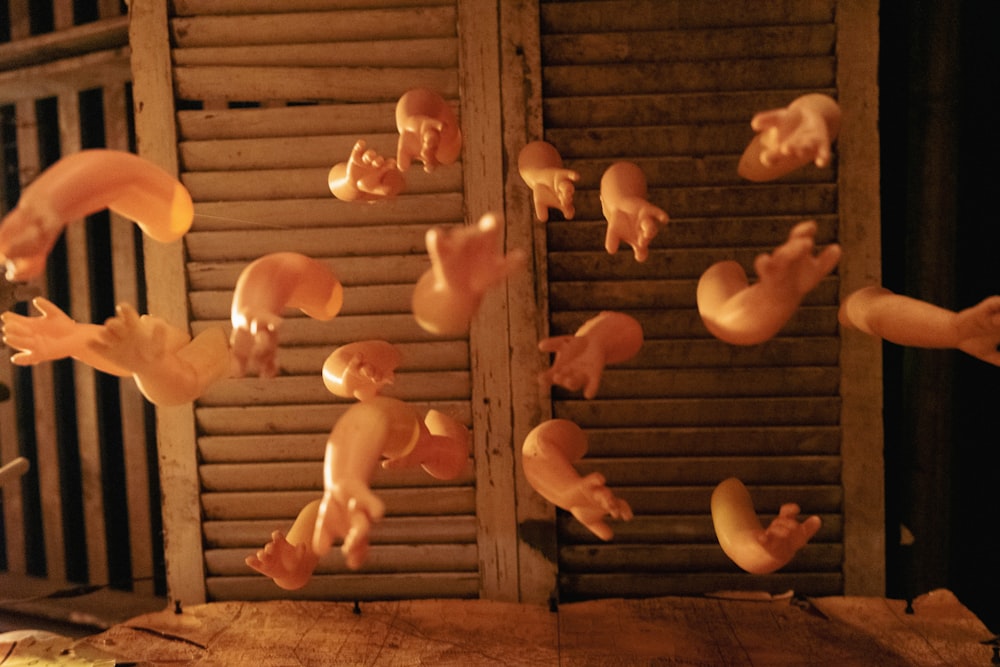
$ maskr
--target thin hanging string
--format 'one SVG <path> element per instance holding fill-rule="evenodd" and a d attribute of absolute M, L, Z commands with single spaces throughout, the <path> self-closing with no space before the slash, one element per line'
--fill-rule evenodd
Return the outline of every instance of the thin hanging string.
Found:
<path fill-rule="evenodd" d="M 203 218 L 213 220 L 239 223 L 266 229 L 275 229 L 288 230 L 295 228 L 288 225 L 283 225 L 271 223 L 264 223 L 257 221 L 242 218 L 214 215 L 195 212 L 195 218 Z"/>

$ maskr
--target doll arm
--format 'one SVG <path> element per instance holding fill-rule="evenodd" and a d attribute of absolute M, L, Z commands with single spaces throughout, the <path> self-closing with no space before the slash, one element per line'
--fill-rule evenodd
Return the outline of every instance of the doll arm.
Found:
<path fill-rule="evenodd" d="M 600 539 L 607 541 L 613 538 L 613 531 L 604 519 L 605 516 L 626 521 L 631 520 L 633 513 L 627 502 L 616 497 L 607 486 L 604 476 L 597 472 L 581 477 L 572 464 L 581 459 L 587 451 L 586 435 L 574 422 L 561 419 L 552 419 L 537 426 L 527 435 L 522 448 L 522 463 L 525 476 L 531 486 L 544 498 L 555 505 L 568 511 Z"/>
<path fill-rule="evenodd" d="M 727 478 L 716 487 L 711 498 L 711 512 L 716 535 L 723 550 L 739 567 L 750 573 L 759 574 L 770 573 L 786 565 L 800 548 L 814 536 L 822 525 L 819 516 L 812 516 L 800 523 L 796 519 L 800 508 L 793 503 L 782 505 L 779 514 L 765 531 L 755 511 L 750 494 L 741 481 L 735 478 Z"/>
<path fill-rule="evenodd" d="M 793 228 L 786 243 L 780 246 L 771 254 L 762 254 L 754 262 L 759 281 L 751 286 L 741 266 L 733 261 L 725 261 L 714 264 L 700 277 L 696 294 L 699 313 L 706 327 L 716 338 L 735 345 L 755 345 L 766 341 L 778 333 L 797 309 L 803 297 L 817 285 L 836 265 L 841 255 L 841 248 L 834 243 L 814 256 L 815 221 L 801 222 Z"/>
<path fill-rule="evenodd" d="M 132 153 L 105 149 L 90 149 L 69 155 L 54 163 L 26 187 L 14 209 L 0 221 L 0 259 L 6 263 L 8 280 L 27 281 L 43 272 L 48 255 L 66 224 L 107 208 L 135 221 L 145 234 L 163 243 L 177 240 L 189 229 L 193 220 L 193 202 L 184 186 L 158 166 Z"/>
<path fill-rule="evenodd" d="M 756 114 L 751 121 L 751 127 L 757 133 L 742 155 L 737 170 L 740 175 L 748 180 L 760 182 L 773 180 L 812 162 L 818 167 L 824 167 L 830 162 L 831 146 L 839 131 L 841 114 L 838 104 L 827 95 L 813 93 L 796 98 L 787 108 L 770 110 Z"/>
<path fill-rule="evenodd" d="M 855 291 L 843 301 L 839 314 L 840 323 L 846 326 L 900 345 L 927 348 L 955 348 L 993 365 L 1000 366 L 1000 296 L 990 296 L 974 306 L 956 312 L 913 298 L 896 294 L 882 287 L 871 286 Z"/>
<path fill-rule="evenodd" d="M 3 342 L 19 351 L 11 357 L 12 364 L 24 366 L 33 365 L 47 361 L 71 357 L 98 370 L 121 377 L 131 376 L 130 371 L 92 349 L 90 344 L 102 338 L 104 326 L 99 325 L 78 323 L 71 319 L 57 306 L 43 297 L 36 297 L 31 302 L 40 315 L 36 317 L 25 317 L 10 311 L 3 313 L 0 317 L 3 323 Z"/>
<path fill-rule="evenodd" d="M 368 201 L 396 196 L 405 188 L 405 182 L 402 173 L 398 170 L 396 160 L 391 158 L 387 159 L 378 154 L 374 149 L 368 149 L 364 139 L 359 139 L 355 144 L 347 162 L 337 163 L 328 174 L 328 184 L 331 191 L 338 199 L 345 201 L 363 200 Z"/>
<path fill-rule="evenodd" d="M 271 540 L 253 555 L 245 557 L 246 564 L 260 573 L 273 579 L 281 589 L 294 590 L 303 587 L 310 579 L 320 559 L 312 549 L 312 532 L 316 522 L 320 501 L 316 500 L 309 503 L 300 511 L 286 537 L 281 531 L 274 531 L 271 536 Z"/>
<path fill-rule="evenodd" d="M 231 310 L 232 330 L 230 341 L 238 374 L 244 374 L 249 368 L 258 367 L 262 377 L 271 377 L 277 374 L 277 332 L 285 308 L 297 308 L 313 318 L 325 321 L 334 318 L 343 304 L 343 287 L 331 268 L 325 263 L 295 252 L 276 252 L 264 256 L 251 263 L 241 272 L 234 291 Z"/>
<path fill-rule="evenodd" d="M 381 466 L 386 469 L 408 467 L 419 465 L 429 474 L 437 479 L 450 480 L 458 476 L 467 466 L 471 450 L 471 436 L 469 430 L 460 422 L 432 408 L 427 413 L 424 420 L 425 429 L 421 429 L 421 436 L 411 451 L 404 455 L 385 459 Z"/>

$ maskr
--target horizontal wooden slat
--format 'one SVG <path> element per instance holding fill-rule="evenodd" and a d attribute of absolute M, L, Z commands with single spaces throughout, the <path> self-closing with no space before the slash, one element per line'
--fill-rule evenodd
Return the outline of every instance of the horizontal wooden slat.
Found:
<path fill-rule="evenodd" d="M 8 104 L 23 100 L 34 100 L 66 94 L 74 95 L 81 91 L 95 88 L 119 86 L 131 80 L 130 51 L 128 47 L 119 47 L 64 59 L 0 72 L 0 104 Z"/>
<path fill-rule="evenodd" d="M 52 61 L 70 58 L 87 53 L 128 46 L 128 17 L 123 15 L 89 22 L 26 38 L 20 38 L 0 44 L 0 71 L 17 69 Z"/>
<path fill-rule="evenodd" d="M 670 30 L 645 30 L 641 32 L 610 32 L 546 35 L 541 39 L 542 57 L 547 64 L 588 64 L 622 62 L 676 61 L 699 61 L 734 58 L 758 58 L 789 57 L 803 55 L 831 55 L 834 49 L 835 27 L 831 22 L 826 24 L 759 26 L 740 28 Z"/>
<path fill-rule="evenodd" d="M 257 14 L 282 14 L 290 12 L 305 12 L 336 9 L 357 9 L 383 7 L 387 8 L 435 6 L 454 3 L 441 0 L 283 0 L 279 3 L 269 0 L 175 0 L 172 4 L 174 16 L 191 16 Z"/>
<path fill-rule="evenodd" d="M 805 365 L 832 366 L 839 362 L 840 341 L 835 337 L 791 338 L 778 337 L 756 346 L 733 346 L 716 339 L 706 340 L 646 340 L 636 358 L 624 363 L 618 367 L 635 367 L 663 369 L 671 369 L 691 367 L 712 368 L 745 368 L 763 366 L 779 367 Z"/>
<path fill-rule="evenodd" d="M 778 1 L 754 2 L 753 11 L 748 11 L 744 5 L 723 0 L 703 0 L 693 3 L 682 0 L 633 0 L 626 2 L 617 1 L 541 3 L 541 30 L 543 34 L 554 33 L 618 31 L 626 30 L 640 32 L 652 30 L 681 28 L 688 29 L 740 26 L 755 26 L 818 23 L 833 22 L 835 0 L 813 0 L 790 3 Z"/>
<path fill-rule="evenodd" d="M 680 426 L 659 429 L 628 426 L 617 428 L 590 427 L 586 430 L 588 441 L 588 457 L 665 456 L 744 456 L 751 452 L 774 456 L 797 455 L 837 455 L 840 443 L 840 431 L 838 426 L 804 425 L 725 426 L 711 423 L 701 427 Z"/>
<path fill-rule="evenodd" d="M 340 401 L 325 388 L 320 372 L 302 376 L 282 376 L 271 378 L 257 378 L 253 377 L 223 380 L 216 383 L 199 400 L 199 406 L 257 406 L 268 405 L 332 403 Z M 407 400 L 459 400 L 468 398 L 471 390 L 468 371 L 435 371 L 431 372 L 397 372 L 395 382 L 381 391 L 381 395 Z M 280 364 L 281 356 L 280 350 L 278 354 Z"/>
<path fill-rule="evenodd" d="M 616 487 L 615 494 L 627 501 L 634 512 L 641 515 L 658 514 L 691 514 L 709 511 L 714 485 L 690 486 L 674 485 L 662 487 Z M 799 504 L 803 515 L 840 513 L 844 493 L 838 484 L 824 485 L 787 485 L 753 486 L 749 488 L 757 513 L 774 515 L 783 503 L 793 502 Z"/>
<path fill-rule="evenodd" d="M 255 577 L 210 577 L 206 579 L 206 589 L 209 600 L 234 600 L 247 601 L 280 599 L 307 600 L 343 600 L 347 601 L 386 600 L 404 600 L 430 598 L 477 598 L 479 593 L 479 573 L 433 573 L 381 574 L 377 576 L 363 573 L 346 575 L 315 575 L 306 586 L 295 591 L 285 591 L 276 587 L 271 580 L 259 575 Z"/>
<path fill-rule="evenodd" d="M 448 339 L 431 334 L 417 324 L 412 314 L 381 314 L 375 315 L 339 316 L 330 321 L 324 322 L 305 317 L 292 318 L 284 321 L 281 326 L 280 339 L 283 345 L 328 345 L 333 347 L 361 340 L 376 339 L 388 339 L 391 343 L 424 342 Z M 230 327 L 229 320 L 192 321 L 192 329 L 196 334 L 211 328 L 219 328 L 228 334 Z M 452 337 L 452 340 L 466 340 L 468 337 Z"/>
<path fill-rule="evenodd" d="M 410 313 L 414 285 L 422 272 L 413 275 L 407 283 L 396 285 L 380 285 L 370 286 L 354 285 L 344 288 L 344 302 L 338 314 L 343 316 L 385 313 Z M 223 319 L 230 315 L 232 291 L 200 291 L 189 294 L 193 317 L 200 319 Z M 284 312 L 289 317 L 301 315 L 299 311 L 289 309 Z"/>
<path fill-rule="evenodd" d="M 644 398 L 652 397 L 679 398 L 703 396 L 721 397 L 776 396 L 835 396 L 839 387 L 840 372 L 838 367 L 786 367 L 775 368 L 752 368 L 619 370 L 613 367 L 605 369 L 601 376 L 598 398 L 605 399 Z M 555 392 L 556 398 L 579 397 L 580 393 L 556 387 Z"/>
<path fill-rule="evenodd" d="M 563 401 L 554 404 L 554 416 L 572 420 L 582 427 L 640 427 L 663 426 L 757 426 L 769 424 L 780 425 L 836 425 L 840 415 L 840 400 L 833 397 L 786 397 L 782 398 L 670 399 Z"/>
<path fill-rule="evenodd" d="M 256 492 L 204 493 L 200 496 L 205 520 L 246 520 L 287 519 L 296 516 L 305 505 L 320 498 L 322 494 L 314 491 L 287 491 L 283 492 Z M 475 490 L 470 487 L 427 487 L 377 490 L 378 496 L 386 505 L 386 516 L 415 515 L 458 515 L 475 513 Z"/>
<path fill-rule="evenodd" d="M 172 51 L 173 63 L 178 66 L 198 66 L 215 65 L 238 66 L 273 66 L 428 67 L 435 68 L 458 67 L 457 38 L 448 36 L 429 39 L 399 39 L 384 41 L 262 45 L 256 44 L 249 46 L 179 48 Z"/>
<path fill-rule="evenodd" d="M 737 59 L 700 62 L 660 63 L 637 63 L 602 65 L 565 65 L 543 66 L 543 94 L 548 97 L 619 95 L 774 89 L 829 88 L 835 83 L 835 61 L 831 56 L 793 57 L 756 60 Z"/>
<path fill-rule="evenodd" d="M 440 517 L 387 517 L 374 526 L 369 538 L 373 545 L 386 544 L 447 544 L 476 543 L 476 518 L 472 516 L 444 516 Z M 259 521 L 245 521 L 207 522 L 203 524 L 207 548 L 245 548 L 258 549 L 270 540 L 271 534 L 276 528 L 273 520 Z"/>
<path fill-rule="evenodd" d="M 626 574 L 568 574 L 559 576 L 560 598 L 563 602 L 609 597 L 698 596 L 718 591 L 763 591 L 773 594 L 779 594 L 791 590 L 800 595 L 819 597 L 841 595 L 843 590 L 843 576 L 838 572 L 811 573 L 778 571 L 774 574 L 749 576 L 746 572 L 697 574 L 688 572 L 661 574 L 642 573 L 638 576 Z"/>
<path fill-rule="evenodd" d="M 632 145 L 632 140 L 645 141 L 643 134 L 655 134 L 655 130 L 644 128 L 633 130 L 620 128 L 612 131 L 624 138 L 624 142 L 601 142 L 601 148 L 596 152 L 610 157 L 568 157 L 564 161 L 564 166 L 577 172 L 581 176 L 576 185 L 578 191 L 599 190 L 602 175 L 610 165 L 610 160 L 625 156 L 642 169 L 649 188 L 708 187 L 749 185 L 737 172 L 737 165 L 742 145 L 736 153 L 724 154 L 703 154 L 691 149 L 692 155 L 665 155 L 651 156 L 629 154 L 640 152 L 645 153 L 647 149 L 638 149 Z M 833 183 L 835 178 L 833 165 L 823 169 L 812 168 L 796 170 L 774 183 L 789 184 L 806 184 Z M 561 153 L 569 153 L 555 142 L 566 139 L 571 147 L 578 138 L 565 131 L 553 132 L 549 134 L 549 139 Z M 664 140 L 657 137 L 651 142 L 664 144 Z M 595 134 L 600 134 L 603 130 L 596 130 Z M 585 146 L 578 142 L 576 146 Z"/>
<path fill-rule="evenodd" d="M 562 129 L 552 128 L 545 131 L 546 140 L 556 146 L 564 159 L 579 157 L 611 157 L 617 159 L 633 156 L 655 156 L 659 158 L 673 156 L 727 154 L 737 158 L 754 134 L 748 121 L 712 124 L 632 126 L 620 127 L 593 127 L 582 133 L 578 128 Z"/>
<path fill-rule="evenodd" d="M 199 467 L 204 492 L 256 492 L 322 490 L 322 473 L 323 463 L 321 459 L 314 461 L 260 462 L 245 464 L 204 464 Z M 469 468 L 453 480 L 437 480 L 418 467 L 386 470 L 377 468 L 370 482 L 372 489 L 419 487 L 460 487 L 472 484 L 473 474 Z"/>
<path fill-rule="evenodd" d="M 205 464 L 219 463 L 323 461 L 326 442 L 330 428 L 315 433 L 201 436 L 197 441 L 199 460 Z"/>
<path fill-rule="evenodd" d="M 377 255 L 373 256 L 329 258 L 317 257 L 313 258 L 327 263 L 345 287 L 385 285 L 413 282 L 430 266 L 429 258 L 422 255 Z M 186 267 L 191 291 L 232 290 L 235 286 L 241 272 L 245 269 L 249 261 L 190 262 Z"/>
<path fill-rule="evenodd" d="M 822 92 L 835 95 L 833 89 L 809 87 L 799 89 L 742 91 L 738 90 L 645 94 L 631 93 L 614 96 L 599 96 L 589 93 L 571 97 L 552 97 L 542 100 L 546 129 L 563 128 L 582 128 L 620 126 L 645 126 L 702 123 L 749 122 L 753 114 L 763 110 L 783 107 L 800 95 L 811 92 Z"/>
<path fill-rule="evenodd" d="M 638 544 L 718 544 L 710 513 L 694 515 L 637 515 L 629 522 L 617 521 L 608 522 L 614 531 L 613 545 Z M 568 513 L 560 513 L 558 519 L 561 544 L 580 544 L 595 545 L 606 544 Z M 842 518 L 836 514 L 831 515 L 821 514 L 822 526 L 813 539 L 813 543 L 825 543 L 836 542 L 842 538 Z"/>
<path fill-rule="evenodd" d="M 829 214 L 818 214 L 805 217 L 793 215 L 770 215 L 751 217 L 734 216 L 694 218 L 674 214 L 661 233 L 663 246 L 673 249 L 684 248 L 717 248 L 750 247 L 773 248 L 785 241 L 792 227 L 803 220 L 812 219 L 817 222 L 817 243 L 823 245 L 836 241 L 837 219 Z M 546 228 L 550 252 L 591 251 L 603 249 L 607 223 L 603 219 L 589 221 L 577 219 L 569 222 L 550 221 Z M 623 256 L 621 264 L 635 264 L 631 257 Z M 652 253 L 647 262 L 658 261 Z M 661 238 L 658 234 L 654 244 Z"/>
<path fill-rule="evenodd" d="M 382 103 L 362 104 L 320 104 L 303 106 L 256 108 L 181 110 L 176 114 L 180 138 L 184 141 L 213 140 L 340 134 L 355 134 L 362 135 L 391 133 L 396 129 L 394 113 L 396 101 Z"/>
<path fill-rule="evenodd" d="M 730 573 L 739 571 L 718 545 L 625 545 L 611 544 L 576 546 L 560 549 L 559 556 L 560 572 L 568 575 L 576 573 L 609 573 L 626 571 L 636 573 L 698 573 L 713 572 Z M 836 544 L 821 544 L 811 543 L 802 548 L 787 567 L 787 571 L 834 572 L 839 571 L 843 558 L 843 546 Z"/>
<path fill-rule="evenodd" d="M 696 302 L 697 280 L 673 279 L 652 279 L 645 281 L 633 280 L 609 281 L 598 280 L 588 281 L 582 280 L 564 281 L 552 284 L 550 296 L 552 310 L 567 310 L 584 307 L 608 310 L 623 310 L 656 307 L 669 304 L 673 306 L 693 306 Z M 804 297 L 802 303 L 807 306 L 824 305 L 836 305 L 838 279 L 829 276 Z"/>
<path fill-rule="evenodd" d="M 202 67 L 179 67 L 174 70 L 175 93 L 178 98 L 190 100 L 263 101 L 270 100 L 319 100 L 353 102 L 380 102 L 395 101 L 409 88 L 424 87 L 437 91 L 446 98 L 454 98 L 458 92 L 457 75 L 453 69 L 415 68 L 317 67 L 260 67 L 206 66 Z"/>
<path fill-rule="evenodd" d="M 216 259 L 255 259 L 268 253 L 282 251 L 293 251 L 315 256 L 335 257 L 340 256 L 368 256 L 375 247 L 388 255 L 403 254 L 421 255 L 426 253 L 425 237 L 428 225 L 416 223 L 411 225 L 387 225 L 376 227 L 289 229 L 279 234 L 248 234 L 237 231 L 204 232 L 194 231 L 187 233 L 185 240 L 190 259 L 197 261 Z"/>
<path fill-rule="evenodd" d="M 608 485 L 614 487 L 637 486 L 661 486 L 707 484 L 714 485 L 728 477 L 737 476 L 747 485 L 804 484 L 839 484 L 840 460 L 838 456 L 784 456 L 748 455 L 747 456 L 677 457 L 668 456 L 650 457 L 605 458 L 585 457 L 575 464 L 582 475 L 599 470 L 606 478 Z"/>
<path fill-rule="evenodd" d="M 282 433 L 313 433 L 329 430 L 349 405 L 337 404 L 274 406 L 214 407 L 196 408 L 196 422 L 203 435 Z M 425 403 L 414 403 L 420 413 L 433 407 L 466 424 L 471 423 L 470 408 L 467 401 L 437 401 Z"/>
<path fill-rule="evenodd" d="M 196 16 L 176 18 L 170 21 L 171 35 L 177 48 L 202 46 L 288 44 L 315 42 L 358 41 L 377 41 L 412 38 L 414 27 L 418 27 L 422 37 L 450 37 L 456 34 L 456 9 L 453 5 L 440 7 L 326 11 L 258 15 L 250 14 L 227 16 Z"/>
<path fill-rule="evenodd" d="M 401 545 L 373 545 L 368 552 L 361 572 L 368 574 L 389 574 L 403 572 L 474 572 L 478 564 L 476 544 L 425 544 Z M 208 577 L 225 576 L 248 576 L 254 573 L 245 562 L 245 558 L 255 552 L 251 549 L 211 549 L 204 553 Z M 346 574 L 352 572 L 343 562 L 343 558 L 336 549 L 317 563 L 315 575 Z"/>

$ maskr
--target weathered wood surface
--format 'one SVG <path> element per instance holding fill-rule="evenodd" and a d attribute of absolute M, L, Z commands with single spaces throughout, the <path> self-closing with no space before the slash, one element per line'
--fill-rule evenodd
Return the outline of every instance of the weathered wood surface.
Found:
<path fill-rule="evenodd" d="M 990 631 L 947 590 L 936 590 L 913 601 L 913 614 L 906 614 L 904 601 L 879 598 L 831 597 L 791 600 L 784 596 L 735 599 L 720 597 L 664 597 L 641 600 L 607 599 L 561 605 L 555 613 L 542 606 L 475 600 L 408 600 L 353 604 L 291 601 L 213 603 L 144 615 L 71 645 L 71 653 L 150 665 L 384 665 L 555 665 L 815 665 L 907 667 L 990 664 L 991 648 L 981 643 L 991 638 Z M 8 661 L 25 656 L 31 646 L 7 645 Z"/>

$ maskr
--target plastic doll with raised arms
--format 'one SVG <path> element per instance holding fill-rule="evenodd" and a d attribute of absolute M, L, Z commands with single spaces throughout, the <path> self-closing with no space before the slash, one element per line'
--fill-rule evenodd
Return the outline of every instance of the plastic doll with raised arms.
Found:
<path fill-rule="evenodd" d="M 714 489 L 711 499 L 711 512 L 716 535 L 722 549 L 733 562 L 745 571 L 756 574 L 763 574 L 773 572 L 785 566 L 799 550 L 814 536 L 821 526 L 821 517 L 811 516 L 800 523 L 797 519 L 800 509 L 797 504 L 789 503 L 782 505 L 778 514 L 765 530 L 757 515 L 749 492 L 740 480 L 734 477 L 724 480 Z"/>
<path fill-rule="evenodd" d="M 561 212 L 565 219 L 570 220 L 575 216 L 575 208 L 573 204 L 573 198 L 575 191 L 575 183 L 580 180 L 580 174 L 576 171 L 564 168 L 561 156 L 553 145 L 544 141 L 533 141 L 524 146 L 519 153 L 518 160 L 519 174 L 532 191 L 535 214 L 540 222 L 547 222 L 549 217 L 549 208 L 556 208 Z"/>
<path fill-rule="evenodd" d="M 406 173 L 414 159 L 423 163 L 425 172 L 430 172 L 442 165 L 449 165 L 457 161 L 461 153 L 462 138 L 456 115 L 450 104 L 438 92 L 425 88 L 414 88 L 403 94 L 398 100 L 395 112 L 397 128 L 399 135 L 396 160 L 398 169 Z"/>
<path fill-rule="evenodd" d="M 991 296 L 975 305 L 956 312 L 917 299 L 894 293 L 882 286 L 869 286 L 855 291 L 844 300 L 839 311 L 839 320 L 842 325 L 899 345 L 924 348 L 956 349 L 992 365 L 1000 367 L 1000 295 Z"/>
<path fill-rule="evenodd" d="M 612 311 L 603 311 L 583 324 L 572 336 L 567 335 L 547 338 L 539 342 L 538 346 L 540 351 L 556 353 L 550 368 L 541 374 L 540 381 L 545 384 L 561 386 L 571 391 L 576 391 L 582 388 L 584 397 L 590 400 L 596 396 L 604 368 L 610 364 L 621 363 L 633 358 L 640 350 L 643 343 L 643 331 L 638 321 L 626 314 Z"/>
<path fill-rule="evenodd" d="M 24 189 L 16 206 L 0 222 L 0 260 L 6 264 L 6 278 L 11 281 L 27 281 L 43 273 L 49 253 L 67 224 L 108 208 L 134 221 L 147 236 L 163 243 L 175 241 L 188 231 L 193 221 L 193 204 L 189 193 L 180 182 L 156 165 L 132 153 L 105 149 L 89 149 L 65 156 L 46 169 Z"/>
<path fill-rule="evenodd" d="M 737 171 L 744 178 L 757 182 L 774 180 L 810 163 L 822 168 L 829 164 L 831 159 L 831 145 L 839 134 L 841 113 L 837 102 L 825 94 L 811 93 L 796 98 L 787 107 L 759 112 L 751 119 L 751 127 L 757 133 L 745 150 L 738 164 Z"/>
<path fill-rule="evenodd" d="M 815 254 L 815 238 L 817 227 L 815 221 L 805 221 L 793 227 L 786 242 L 771 253 L 759 255 L 753 264 L 759 280 L 751 286 L 745 271 L 737 261 L 727 260 L 714 264 L 702 274 L 697 285 L 696 297 L 699 313 L 707 329 L 720 340 L 736 345 L 755 345 L 766 341 L 776 335 L 798 308 L 804 296 L 834 269 L 841 256 L 841 248 L 834 243 Z"/>
<path fill-rule="evenodd" d="M 605 241 L 605 249 L 610 254 L 616 253 L 622 240 L 632 247 L 635 260 L 643 263 L 648 257 L 649 244 L 669 218 L 665 211 L 649 202 L 646 176 L 636 163 L 621 161 L 613 164 L 603 172 L 600 184 L 600 198 L 603 214 L 608 224 Z"/>
<path fill-rule="evenodd" d="M 223 329 L 211 327 L 194 337 L 154 316 L 140 315 L 129 304 L 118 304 L 116 315 L 101 325 L 76 322 L 50 301 L 38 296 L 31 302 L 40 315 L 28 318 L 9 311 L 2 314 L 4 343 L 20 351 L 11 357 L 13 364 L 25 366 L 70 357 L 104 372 L 121 377 L 132 377 L 143 394 L 150 402 L 163 406 L 187 403 L 200 396 L 215 382 L 230 375 L 231 367 L 228 343 Z"/>
<path fill-rule="evenodd" d="M 541 423 L 529 432 L 522 446 L 522 464 L 526 480 L 540 495 L 553 504 L 568 511 L 595 535 L 606 542 L 613 538 L 613 532 L 604 517 L 625 521 L 632 520 L 633 514 L 627 502 L 619 498 L 607 487 L 605 477 L 597 471 L 582 477 L 573 465 L 585 456 L 588 448 L 586 434 L 576 423 L 564 419 L 552 419 Z"/>
<path fill-rule="evenodd" d="M 328 185 L 333 195 L 343 201 L 372 201 L 393 197 L 401 193 L 405 187 L 405 180 L 397 165 L 395 158 L 385 158 L 373 149 L 369 148 L 363 139 L 359 139 L 355 144 L 347 161 L 338 163 L 332 167 L 328 175 Z"/>

